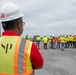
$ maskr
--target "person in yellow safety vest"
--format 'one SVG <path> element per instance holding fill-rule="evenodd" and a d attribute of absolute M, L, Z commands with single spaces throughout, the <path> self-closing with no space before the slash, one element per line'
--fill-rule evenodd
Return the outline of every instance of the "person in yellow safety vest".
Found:
<path fill-rule="evenodd" d="M 52 48 L 52 35 L 50 35 L 49 42 L 49 48 Z"/>
<path fill-rule="evenodd" d="M 75 41 L 74 45 L 76 49 L 76 34 L 74 37 L 74 43 Z"/>
<path fill-rule="evenodd" d="M 65 38 L 65 48 L 68 48 L 68 35 L 67 35 L 63 38 Z"/>
<path fill-rule="evenodd" d="M 75 48 L 75 40 L 73 35 L 72 45 L 73 43 L 73 48 Z"/>
<path fill-rule="evenodd" d="M 23 32 L 23 28 L 24 24 L 22 16 L 23 16 L 23 14 L 20 9 L 16 4 L 12 3 L 5 3 L 5 5 L 4 3 L 0 9 L 0 21 L 2 24 L 2 26 L 4 30 L 0 39 L 0 75 L 34 75 L 34 71 L 35 69 L 39 69 L 43 67 L 43 60 L 42 56 L 37 47 L 34 43 L 35 42 L 32 42 L 28 40 L 26 40 L 20 36 Z"/>
<path fill-rule="evenodd" d="M 70 35 L 68 37 L 68 47 L 73 47 L 73 37 L 74 36 Z"/>
<path fill-rule="evenodd" d="M 44 49 L 47 49 L 47 45 L 48 39 L 46 36 L 43 37 Z"/>
<path fill-rule="evenodd" d="M 73 37 L 73 42 L 72 40 L 73 44 L 73 48 L 75 48 L 76 36 L 75 34 Z"/>
<path fill-rule="evenodd" d="M 23 38 L 30 40 L 31 40 L 31 37 L 27 35 Z"/>
<path fill-rule="evenodd" d="M 39 35 L 37 36 L 36 37 L 36 43 L 39 49 L 40 49 L 40 41 L 41 39 Z"/>
<path fill-rule="evenodd" d="M 24 35 L 26 36 L 23 38 L 28 39 L 28 35 Z"/>
<path fill-rule="evenodd" d="M 65 45 L 65 39 L 63 33 L 60 38 L 61 44 L 61 50 L 64 51 Z"/>

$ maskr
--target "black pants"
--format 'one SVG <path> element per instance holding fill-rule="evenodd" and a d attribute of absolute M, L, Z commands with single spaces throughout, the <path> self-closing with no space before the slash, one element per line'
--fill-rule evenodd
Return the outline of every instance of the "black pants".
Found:
<path fill-rule="evenodd" d="M 47 43 L 44 43 L 44 49 L 47 49 Z"/>
<path fill-rule="evenodd" d="M 76 41 L 75 43 L 75 49 L 76 47 Z"/>
<path fill-rule="evenodd" d="M 73 42 L 72 41 L 68 41 L 68 47 L 73 47 Z"/>

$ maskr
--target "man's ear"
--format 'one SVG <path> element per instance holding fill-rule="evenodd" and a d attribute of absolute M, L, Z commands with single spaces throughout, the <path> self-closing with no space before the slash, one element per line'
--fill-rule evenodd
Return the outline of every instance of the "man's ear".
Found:
<path fill-rule="evenodd" d="M 17 24 L 17 27 L 20 31 L 21 25 L 21 23 L 19 21 Z"/>

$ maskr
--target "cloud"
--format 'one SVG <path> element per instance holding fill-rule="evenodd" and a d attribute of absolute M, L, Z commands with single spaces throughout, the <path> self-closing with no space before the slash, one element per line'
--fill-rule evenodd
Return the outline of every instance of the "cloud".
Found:
<path fill-rule="evenodd" d="M 63 33 L 64 34 L 76 34 L 75 31 L 76 33 L 76 1 L 74 0 L 13 0 L 13 2 L 17 4 L 19 7 L 20 5 L 20 7 L 25 15 L 24 16 L 23 18 L 25 22 L 26 23 L 24 27 L 24 31 L 22 35 L 23 36 L 26 34 L 28 34 L 32 36 L 35 35 L 39 34 L 42 35 L 47 34 L 45 35 L 55 34 L 53 35 L 58 35 Z M 6 2 L 10 2 L 12 0 L 1 0 L 0 2 L 2 3 Z"/>

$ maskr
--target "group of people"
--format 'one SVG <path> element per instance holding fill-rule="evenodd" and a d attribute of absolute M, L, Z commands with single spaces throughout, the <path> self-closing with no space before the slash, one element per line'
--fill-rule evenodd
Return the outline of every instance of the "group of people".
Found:
<path fill-rule="evenodd" d="M 44 49 L 47 49 L 47 44 L 49 44 L 49 48 L 54 49 L 58 48 L 62 50 L 63 52 L 64 50 L 64 48 L 70 48 L 68 47 L 72 48 L 76 48 L 76 35 L 72 36 L 74 35 L 68 35 L 64 36 L 63 34 L 61 35 L 57 37 L 56 37 L 53 35 L 52 35 L 48 38 L 49 37 L 45 36 L 41 38 L 40 38 L 39 34 L 36 38 L 36 43 L 39 49 L 40 47 L 40 42 L 43 42 L 44 45 L 43 46 Z"/>

